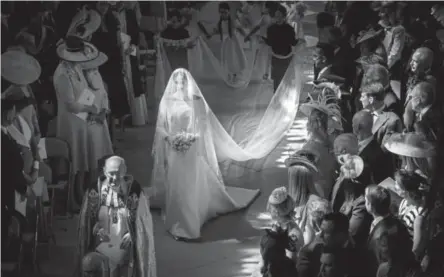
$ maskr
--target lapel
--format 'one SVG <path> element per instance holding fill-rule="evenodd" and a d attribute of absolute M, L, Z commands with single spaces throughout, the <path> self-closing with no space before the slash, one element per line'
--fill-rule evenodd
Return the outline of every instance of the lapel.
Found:
<path fill-rule="evenodd" d="M 334 205 L 335 200 L 341 186 L 344 180 L 343 176 L 341 173 L 333 187 L 331 201 L 332 205 Z"/>
<path fill-rule="evenodd" d="M 370 232 L 369 235 L 368 239 L 368 243 L 371 243 L 373 239 L 373 237 L 378 228 L 382 228 L 381 227 L 384 221 L 385 221 L 390 217 L 386 217 L 384 218 L 377 223 Z"/>
<path fill-rule="evenodd" d="M 372 131 L 373 134 L 376 134 L 379 130 L 389 119 L 388 113 L 383 112 L 383 113 L 380 114 L 377 119 L 373 126 Z"/>

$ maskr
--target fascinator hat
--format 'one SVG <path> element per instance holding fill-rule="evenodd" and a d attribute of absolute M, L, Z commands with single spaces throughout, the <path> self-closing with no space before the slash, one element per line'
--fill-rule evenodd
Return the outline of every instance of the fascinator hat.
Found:
<path fill-rule="evenodd" d="M 6 80 L 11 83 L 22 86 L 30 84 L 36 81 L 40 77 L 41 71 L 41 67 L 39 63 L 36 59 L 29 55 L 21 51 L 9 50 L 1 55 L 1 76 Z"/>
<path fill-rule="evenodd" d="M 272 216 L 273 217 L 283 217 L 291 215 L 294 212 L 295 204 L 294 200 L 290 197 L 287 191 L 286 187 L 280 187 L 273 190 L 269 197 L 267 205 L 267 210 Z"/>
<path fill-rule="evenodd" d="M 382 29 L 377 31 L 370 29 L 371 30 L 361 32 L 357 40 L 356 44 L 360 44 L 368 40 L 373 39 L 382 34 L 383 32 L 383 30 Z"/>
<path fill-rule="evenodd" d="M 329 129 L 339 130 L 343 130 L 341 119 L 341 113 L 339 105 L 336 103 L 337 97 L 332 95 L 328 95 L 324 90 L 324 93 L 320 94 L 317 99 L 310 99 L 310 101 L 301 105 L 300 109 L 303 114 L 310 117 L 311 112 L 315 109 L 324 113 L 329 117 Z"/>
<path fill-rule="evenodd" d="M 419 133 L 400 133 L 391 135 L 384 145 L 386 149 L 392 153 L 402 156 L 416 158 L 430 158 L 436 156 L 436 149 L 434 145 L 428 141 L 424 135 Z"/>
<path fill-rule="evenodd" d="M 81 63 L 93 60 L 99 57 L 99 52 L 97 48 L 92 44 L 85 41 L 78 37 L 74 36 L 69 36 L 62 42 L 61 42 L 57 48 L 57 54 L 60 59 L 70 62 L 77 62 Z"/>

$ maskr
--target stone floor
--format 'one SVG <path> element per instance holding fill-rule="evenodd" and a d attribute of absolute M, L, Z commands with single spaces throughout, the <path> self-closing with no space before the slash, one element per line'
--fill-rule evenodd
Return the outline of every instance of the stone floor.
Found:
<path fill-rule="evenodd" d="M 300 147 L 305 140 L 305 118 L 298 115 L 293 125 L 277 148 L 267 157 L 263 161 L 263 170 L 259 171 L 243 170 L 242 176 L 226 176 L 226 184 L 247 188 L 257 188 L 261 189 L 261 194 L 248 209 L 221 217 L 206 223 L 202 230 L 203 242 L 195 243 L 178 242 L 167 235 L 159 214 L 153 211 L 154 229 L 158 273 L 158 277 L 241 277 L 250 276 L 257 267 L 259 256 L 258 242 L 261 230 L 267 223 L 268 219 L 264 214 L 267 197 L 275 187 L 287 184 L 287 175 L 283 162 L 286 156 Z M 53 277 L 64 277 L 71 276 L 74 272 L 74 262 L 76 254 L 77 221 L 76 217 L 68 220 L 57 220 L 54 227 L 58 244 L 50 246 L 50 251 L 41 251 L 39 255 L 42 267 L 42 276 Z M 118 154 L 122 155 L 127 161 L 129 170 L 140 183 L 148 185 L 152 168 L 151 149 L 154 127 L 153 123 L 144 127 L 134 128 L 128 128 L 125 133 L 117 135 L 122 139 L 118 144 Z M 304 19 L 304 30 L 306 35 L 316 37 L 315 14 L 323 9 L 323 2 L 306 2 L 309 7 L 307 15 Z M 302 94 L 300 99 L 305 99 L 306 95 Z M 152 114 L 153 122 L 156 115 Z M 305 94 L 309 87 L 304 90 Z"/>

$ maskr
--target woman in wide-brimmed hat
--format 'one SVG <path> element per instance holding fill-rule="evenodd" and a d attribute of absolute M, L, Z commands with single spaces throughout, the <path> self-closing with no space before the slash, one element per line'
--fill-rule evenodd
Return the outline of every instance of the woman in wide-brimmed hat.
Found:
<path fill-rule="evenodd" d="M 432 172 L 434 161 L 436 154 L 436 147 L 433 143 L 428 141 L 424 134 L 412 132 L 410 133 L 400 133 L 391 135 L 384 144 L 385 148 L 392 153 L 402 157 L 402 168 L 407 170 L 416 172 L 428 180 L 432 177 Z"/>
<path fill-rule="evenodd" d="M 356 44 L 360 50 L 360 56 L 357 60 L 358 63 L 364 64 L 371 64 L 378 63 L 382 65 L 387 66 L 387 54 L 383 44 L 382 43 L 382 38 L 383 30 L 376 31 L 372 29 L 368 30 L 362 31 L 358 37 Z"/>
<path fill-rule="evenodd" d="M 109 113 L 108 95 L 105 86 L 98 68 L 107 62 L 108 58 L 104 53 L 100 52 L 98 57 L 93 60 L 87 61 L 81 64 L 89 88 L 95 96 L 93 104 L 98 110 L 98 115 L 91 114 L 88 119 L 90 123 L 88 126 L 89 148 L 88 155 L 91 162 L 90 171 L 91 178 L 94 178 L 98 176 L 98 170 L 97 166 L 98 162 L 102 157 L 113 154 L 113 148 L 108 127 L 107 116 Z"/>
<path fill-rule="evenodd" d="M 72 156 L 72 169 L 74 174 L 78 174 L 79 183 L 83 185 L 85 180 L 85 173 L 89 171 L 93 165 L 89 158 L 88 120 L 87 115 L 94 116 L 99 113 L 98 109 L 93 105 L 88 83 L 84 75 L 82 64 L 89 61 L 97 59 L 100 53 L 95 46 L 76 37 L 71 36 L 66 38 L 64 42 L 58 46 L 57 51 L 60 61 L 53 78 L 55 88 L 58 102 L 57 133 L 57 137 L 64 139 L 70 144 Z M 77 192 L 73 198 L 78 203 L 73 203 L 78 205 L 81 203 L 83 191 L 81 185 L 76 184 Z M 87 101 L 78 101 L 85 98 Z M 95 160 L 94 165 L 98 163 Z M 78 208 L 75 204 L 74 208 Z"/>

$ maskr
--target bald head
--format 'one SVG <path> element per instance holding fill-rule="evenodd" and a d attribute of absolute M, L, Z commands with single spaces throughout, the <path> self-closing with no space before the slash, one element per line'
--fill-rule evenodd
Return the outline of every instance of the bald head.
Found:
<path fill-rule="evenodd" d="M 334 142 L 334 151 L 336 156 L 342 155 L 346 154 L 357 155 L 359 150 L 358 140 L 356 136 L 354 134 L 350 133 L 346 133 L 338 136 L 336 138 Z"/>
<path fill-rule="evenodd" d="M 412 91 L 412 108 L 417 112 L 419 112 L 424 108 L 428 106 L 433 104 L 434 99 L 435 95 L 435 86 L 429 82 L 421 82 L 414 87 Z"/>
<path fill-rule="evenodd" d="M 364 110 L 357 112 L 353 117 L 352 121 L 353 131 L 354 133 L 357 137 L 359 141 L 363 140 L 371 136 L 372 136 L 373 120 L 373 116 L 370 112 L 366 110 Z"/>
<path fill-rule="evenodd" d="M 112 156 L 105 161 L 104 171 L 105 175 L 109 178 L 111 182 L 114 182 L 119 179 L 125 176 L 127 172 L 126 164 L 124 159 L 118 156 Z"/>

